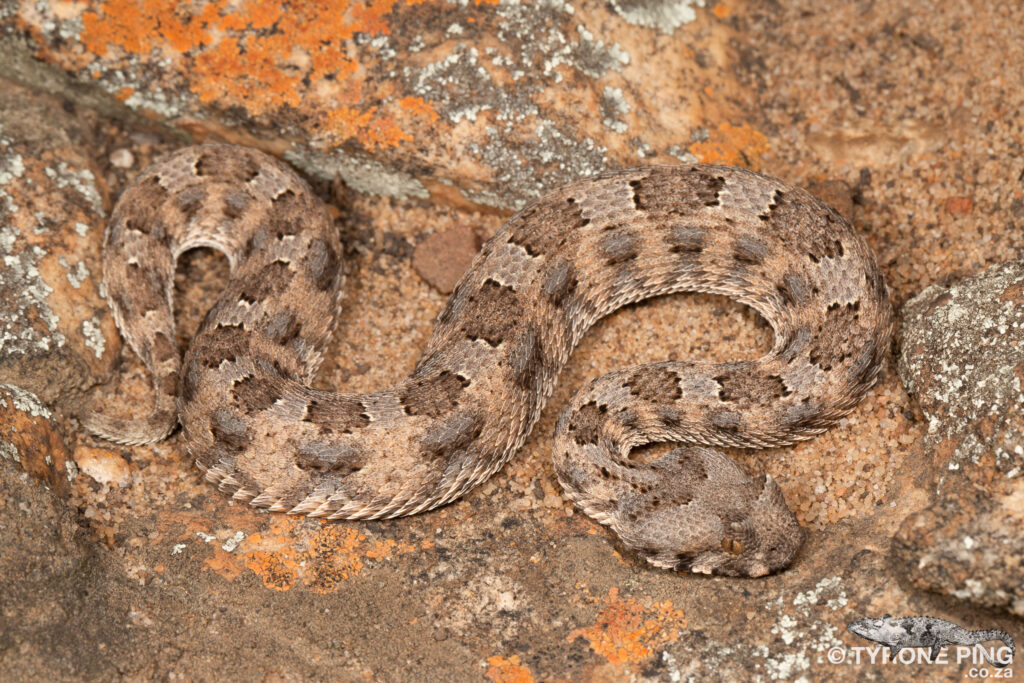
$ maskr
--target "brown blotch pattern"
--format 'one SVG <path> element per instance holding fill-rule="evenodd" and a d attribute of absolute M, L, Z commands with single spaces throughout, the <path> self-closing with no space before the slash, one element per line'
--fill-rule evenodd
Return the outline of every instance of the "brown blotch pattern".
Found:
<path fill-rule="evenodd" d="M 155 362 L 160 363 L 170 360 L 178 356 L 178 348 L 169 338 L 164 332 L 157 332 L 153 335 L 152 348 L 152 357 Z"/>
<path fill-rule="evenodd" d="M 700 254 L 704 250 L 708 237 L 707 230 L 701 227 L 681 224 L 677 224 L 670 227 L 666 232 L 665 239 L 672 253 L 683 254 Z"/>
<path fill-rule="evenodd" d="M 186 217 L 190 217 L 194 215 L 206 204 L 208 197 L 207 189 L 199 185 L 195 185 L 184 189 L 174 195 L 174 199 L 177 207 Z"/>
<path fill-rule="evenodd" d="M 523 247 L 530 256 L 540 256 L 552 253 L 565 243 L 573 233 L 588 224 L 590 220 L 582 218 L 582 208 L 571 198 L 565 201 L 553 203 L 542 202 L 528 207 L 510 220 L 507 225 L 508 241 Z M 538 229 L 538 224 L 544 228 Z"/>
<path fill-rule="evenodd" d="M 591 401 L 580 408 L 573 416 L 568 427 L 574 441 L 579 445 L 592 445 L 598 443 L 607 408 L 603 405 L 599 406 L 595 401 Z"/>
<path fill-rule="evenodd" d="M 295 464 L 299 469 L 343 476 L 347 476 L 361 470 L 365 463 L 366 457 L 365 453 L 360 449 L 347 444 L 341 445 L 326 443 L 315 442 L 301 445 L 295 451 Z"/>
<path fill-rule="evenodd" d="M 253 413 L 265 410 L 275 403 L 280 396 L 278 387 L 280 380 L 269 377 L 261 373 L 257 375 L 250 375 L 235 381 L 231 390 L 231 394 L 235 402 L 244 412 Z"/>
<path fill-rule="evenodd" d="M 327 291 L 334 288 L 336 280 L 340 273 L 341 267 L 336 249 L 331 243 L 324 239 L 316 238 L 311 241 L 308 255 L 304 261 L 304 265 L 308 276 L 319 291 Z"/>
<path fill-rule="evenodd" d="M 416 378 L 410 379 L 399 393 L 399 400 L 407 415 L 423 415 L 429 417 L 437 417 L 448 413 L 456 407 L 461 393 L 469 384 L 469 380 L 448 371 L 443 371 L 438 374 L 427 378 Z"/>
<path fill-rule="evenodd" d="M 733 257 L 736 262 L 744 266 L 751 265 L 762 265 L 769 254 L 769 248 L 767 244 L 761 240 L 751 235 L 742 235 L 736 239 L 733 245 Z"/>
<path fill-rule="evenodd" d="M 710 424 L 718 430 L 722 432 L 731 433 L 738 431 L 742 423 L 742 417 L 738 412 L 732 411 L 716 411 L 710 415 Z"/>
<path fill-rule="evenodd" d="M 246 423 L 237 415 L 224 409 L 220 409 L 211 416 L 210 425 L 210 431 L 214 441 L 221 449 L 232 454 L 237 454 L 244 450 L 251 442 Z"/>
<path fill-rule="evenodd" d="M 246 192 L 242 190 L 233 190 L 224 197 L 222 208 L 225 217 L 234 220 L 240 218 L 248 211 L 252 202 L 252 197 Z"/>
<path fill-rule="evenodd" d="M 314 424 L 319 427 L 321 433 L 331 433 L 350 434 L 352 430 L 366 427 L 370 422 L 370 418 L 361 402 L 349 400 L 344 401 L 332 400 L 319 401 L 315 399 L 308 401 L 306 407 L 306 413 L 302 421 Z"/>
<path fill-rule="evenodd" d="M 603 237 L 600 242 L 600 249 L 606 260 L 606 266 L 617 266 L 637 258 L 641 245 L 635 237 L 627 233 L 611 232 Z"/>
<path fill-rule="evenodd" d="M 780 417 L 780 422 L 784 424 L 795 433 L 808 433 L 816 431 L 830 424 L 830 421 L 822 420 L 823 402 L 819 399 L 814 399 L 806 396 L 803 400 L 786 409 Z"/>
<path fill-rule="evenodd" d="M 682 175 L 672 168 L 655 168 L 650 169 L 646 177 L 630 183 L 634 194 L 634 204 L 653 216 L 689 215 L 711 206 L 717 206 L 719 202 L 719 195 L 725 183 L 724 178 L 716 174 L 699 172 Z"/>
<path fill-rule="evenodd" d="M 522 318 L 517 314 L 517 295 L 512 287 L 502 285 L 493 279 L 487 279 L 476 292 L 468 297 L 462 330 L 463 334 L 471 340 L 482 339 L 494 348 L 508 338 Z M 496 314 L 499 310 L 503 314 Z"/>
<path fill-rule="evenodd" d="M 294 274 L 287 263 L 280 261 L 274 261 L 265 266 L 243 287 L 240 297 L 251 304 L 261 302 L 269 297 L 279 295 L 292 281 Z"/>
<path fill-rule="evenodd" d="M 809 351 L 809 362 L 823 371 L 828 372 L 847 361 L 855 351 L 854 344 L 856 337 L 851 335 L 851 330 L 859 328 L 860 310 L 860 301 L 843 304 L 836 302 L 829 305 L 826 310 L 826 320 L 818 326 L 817 332 Z"/>
<path fill-rule="evenodd" d="M 142 268 L 138 263 L 131 263 L 126 266 L 126 274 L 130 282 L 134 285 L 131 298 L 132 310 L 141 314 L 154 310 L 168 309 L 167 290 L 168 283 L 162 268 L 152 265 L 148 268 Z"/>
<path fill-rule="evenodd" d="M 678 374 L 668 368 L 655 366 L 638 370 L 623 384 L 623 388 L 629 388 L 631 395 L 653 403 L 663 403 L 679 399 L 682 395 Z"/>
<path fill-rule="evenodd" d="M 211 149 L 199 156 L 194 165 L 195 174 L 200 177 L 211 177 L 227 185 L 243 185 L 247 183 L 259 174 L 261 160 L 254 158 L 250 153 L 234 154 L 224 149 Z"/>
<path fill-rule="evenodd" d="M 735 372 L 723 374 L 713 378 L 715 382 L 719 384 L 718 399 L 724 402 L 743 402 L 758 405 L 765 405 L 792 394 L 779 375 L 768 375 L 755 368 L 751 368 Z"/>
<path fill-rule="evenodd" d="M 525 330 L 517 341 L 515 348 L 509 355 L 509 366 L 510 378 L 514 386 L 525 392 L 535 392 L 544 379 L 553 374 L 555 364 L 545 352 L 542 336 L 539 331 L 531 327 Z"/>
<path fill-rule="evenodd" d="M 546 273 L 542 286 L 542 290 L 552 304 L 560 309 L 574 293 L 579 283 L 576 277 L 575 268 L 570 260 L 560 258 Z"/>

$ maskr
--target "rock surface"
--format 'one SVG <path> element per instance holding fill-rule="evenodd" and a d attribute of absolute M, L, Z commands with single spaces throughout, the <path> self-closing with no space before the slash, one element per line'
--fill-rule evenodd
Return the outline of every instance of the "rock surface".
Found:
<path fill-rule="evenodd" d="M 414 253 L 433 236 L 472 226 L 491 234 L 512 209 L 556 184 L 611 166 L 696 160 L 747 166 L 841 199 L 875 250 L 898 305 L 938 278 L 961 276 L 1024 253 L 1024 199 L 1019 177 L 1024 105 L 1024 7 L 1009 3 L 704 2 L 685 0 L 516 3 L 370 0 L 350 3 L 164 2 L 14 0 L 0 6 L 0 60 L 25 89 L 0 81 L 0 251 L 28 274 L 1 292 L 0 305 L 29 301 L 2 321 L 37 345 L 32 361 L 0 361 L 0 381 L 32 390 L 52 413 L 45 424 L 83 464 L 67 506 L 9 461 L 0 459 L 0 669 L 14 678 L 209 678 L 211 670 L 242 678 L 590 680 L 965 678 L 972 663 L 881 665 L 845 627 L 863 616 L 932 614 L 971 628 L 1002 628 L 1024 642 L 1022 622 L 997 601 L 978 604 L 918 589 L 893 537 L 910 514 L 929 511 L 937 519 L 935 450 L 927 447 L 928 425 L 890 367 L 873 393 L 837 429 L 793 448 L 738 454 L 751 474 L 769 473 L 779 482 L 810 537 L 791 571 L 758 581 L 683 576 L 647 568 L 564 502 L 549 465 L 550 436 L 558 413 L 584 381 L 630 364 L 666 359 L 752 358 L 770 347 L 770 331 L 748 309 L 714 296 L 669 297 L 622 310 L 592 329 L 574 355 L 532 436 L 509 466 L 466 498 L 432 514 L 392 522 L 328 523 L 269 515 L 232 504 L 200 478 L 175 437 L 154 446 L 125 448 L 84 437 L 75 421 L 83 387 L 124 414 L 145 414 L 151 399 L 144 370 L 111 325 L 96 280 L 102 217 L 120 191 L 156 155 L 196 139 L 250 143 L 294 162 L 335 207 L 351 270 L 338 336 L 316 381 L 318 387 L 372 392 L 400 379 L 412 368 L 445 298 L 414 269 Z M 199 250 L 183 256 L 175 286 L 179 342 L 185 345 L 220 290 L 228 269 L 224 258 Z M 985 496 L 1009 473 L 981 462 L 963 496 L 941 498 L 949 510 L 975 499 L 981 524 L 993 530 L 1012 500 Z M 944 561 L 955 584 L 995 598 L 1010 565 L 995 565 L 992 585 L 977 566 Z M 99 320 L 100 358 L 79 333 L 93 315 Z M 0 442 L 10 441 L 23 416 L 1 414 Z M 939 547 L 954 548 L 943 527 L 922 526 Z M 444 265 L 446 245 L 426 254 Z"/>
<path fill-rule="evenodd" d="M 31 97 L 25 89 L 8 86 L 0 89 L 0 258 L 4 264 L 0 274 L 0 382 L 13 383 L 46 401 L 65 400 L 96 381 L 97 377 L 110 370 L 121 346 L 111 315 L 99 295 L 101 264 L 99 245 L 104 217 L 103 188 L 89 150 L 95 142 L 89 129 L 90 117 L 75 117 L 50 98 Z"/>
<path fill-rule="evenodd" d="M 231 139 L 258 142 L 312 174 L 328 179 L 338 176 L 357 189 L 403 198 L 454 192 L 470 202 L 508 209 L 566 182 L 616 165 L 694 157 L 693 141 L 734 147 L 736 133 L 757 142 L 764 139 L 751 129 L 706 132 L 704 122 L 736 114 L 729 100 L 709 93 L 721 68 L 728 27 L 697 20 L 696 1 L 575 5 L 559 0 L 537 4 L 371 0 L 330 9 L 322 4 L 251 3 L 240 9 L 223 0 L 204 0 L 179 11 L 175 3 L 94 2 L 65 5 L 16 0 L 5 11 L 9 40 L 24 49 L 12 51 L 12 60 L 31 52 L 60 71 L 62 93 L 87 83 L 136 114 L 204 135 L 218 131 Z M 674 33 L 686 24 L 686 40 Z M 745 145 L 748 155 L 757 154 L 756 145 Z M 17 72 L 36 72 L 24 64 Z"/>
<path fill-rule="evenodd" d="M 18 466 L 42 482 L 60 496 L 67 497 L 70 493 L 70 482 L 74 479 L 75 467 L 53 415 L 37 396 L 15 386 L 0 384 L 0 456 Z"/>
<path fill-rule="evenodd" d="M 938 500 L 903 522 L 893 549 L 913 584 L 986 607 L 1000 607 L 1024 617 L 1024 446 L 1024 259 L 1000 264 L 949 286 L 930 286 L 903 307 L 903 342 L 898 369 L 905 385 L 915 396 L 929 424 L 925 439 Z"/>

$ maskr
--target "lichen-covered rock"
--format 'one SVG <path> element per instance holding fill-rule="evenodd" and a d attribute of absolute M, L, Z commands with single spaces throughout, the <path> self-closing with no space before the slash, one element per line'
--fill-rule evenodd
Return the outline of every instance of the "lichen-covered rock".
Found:
<path fill-rule="evenodd" d="M 905 520 L 896 538 L 895 553 L 916 585 L 988 607 L 1000 607 L 1024 617 L 1024 448 L 1024 259 L 997 265 L 948 287 L 931 286 L 904 306 L 903 343 L 898 370 L 905 385 L 915 395 L 929 423 L 925 441 L 936 473 L 937 501 Z"/>
<path fill-rule="evenodd" d="M 70 481 L 74 478 L 75 470 L 62 436 L 48 408 L 42 404 L 36 396 L 15 386 L 0 384 L 0 456 L 23 469 L 45 483 L 58 495 L 65 497 L 70 493 Z"/>
<path fill-rule="evenodd" d="M 338 176 L 359 190 L 399 197 L 428 197 L 454 185 L 471 202 L 510 209 L 560 184 L 615 166 L 678 160 L 754 162 L 764 150 L 764 136 L 740 120 L 728 46 L 731 30 L 711 12 L 697 12 L 704 0 L 596 3 L 442 2 L 435 0 L 367 0 L 343 4 L 258 2 L 239 4 L 219 0 L 179 3 L 102 0 L 63 4 L 15 0 L 0 16 L 12 62 L 40 59 L 92 94 L 101 89 L 130 110 L 206 137 L 215 132 L 239 142 L 245 129 L 250 139 L 313 175 L 328 179 Z M 685 25 L 689 31 L 685 41 L 672 35 Z M 734 122 L 705 127 L 708 119 Z"/>
<path fill-rule="evenodd" d="M 110 314 L 99 295 L 101 262 L 99 248 L 104 220 L 103 200 L 93 160 L 88 155 L 89 134 L 83 120 L 72 116 L 51 99 L 14 87 L 0 88 L 0 260 L 0 382 L 12 383 L 33 393 L 47 404 L 70 396 L 93 383 L 96 377 L 108 371 L 119 352 L 120 342 Z"/>
<path fill-rule="evenodd" d="M 20 136 L 79 135 L 82 120 L 109 135 L 82 154 L 102 168 L 95 190 L 112 199 L 153 156 L 200 138 L 255 144 L 308 170 L 321 197 L 336 175 L 339 205 L 352 274 L 337 337 L 316 380 L 318 388 L 365 392 L 384 388 L 411 370 L 445 301 L 414 269 L 414 247 L 434 261 L 470 244 L 436 246 L 428 237 L 472 225 L 493 233 L 509 208 L 569 178 L 607 166 L 696 160 L 754 167 L 800 185 L 832 177 L 849 185 L 814 190 L 845 213 L 852 208 L 898 301 L 936 277 L 1024 253 L 1024 206 L 1012 161 L 1019 157 L 1024 96 L 1012 75 L 1024 60 L 1024 6 L 1018 3 L 786 2 L 660 0 L 568 1 L 354 0 L 350 2 L 49 0 L 0 1 L 0 61 L 4 76 L 59 95 L 42 106 L 24 92 L 15 101 L 37 108 Z M 622 310 L 584 337 L 525 447 L 500 473 L 457 503 L 411 519 L 333 524 L 252 511 L 205 484 L 176 439 L 129 449 L 100 443 L 62 422 L 67 445 L 88 470 L 74 480 L 70 509 L 18 468 L 0 468 L 0 670 L 10 679 L 203 678 L 223 670 L 238 678 L 421 680 L 441 673 L 454 680 L 676 680 L 699 679 L 830 680 L 964 678 L 973 663 L 885 665 L 870 657 L 845 624 L 867 616 L 931 614 L 971 628 L 1001 628 L 1023 642 L 1022 620 L 918 590 L 892 567 L 891 539 L 909 511 L 928 508 L 935 490 L 922 445 L 925 429 L 890 368 L 865 402 L 838 428 L 796 447 L 739 455 L 750 474 L 770 473 L 782 486 L 810 537 L 790 571 L 758 581 L 688 576 L 650 569 L 563 501 L 550 467 L 550 436 L 561 407 L 591 378 L 641 361 L 745 358 L 771 347 L 771 333 L 749 312 L 711 296 L 680 296 Z M 981 537 L 998 560 L 1003 545 L 975 529 L 956 508 L 967 505 L 983 527 L 1019 529 L 1011 492 L 985 500 L 991 489 L 955 490 L 947 475 L 943 508 L 933 507 L 915 542 L 961 552 Z M 186 343 L 227 279 L 226 259 L 199 250 L 184 255 L 175 280 L 179 341 Z M 136 355 L 123 352 L 124 367 L 105 389 L 113 414 L 145 409 L 152 393 Z M 973 591 L 982 569 L 934 563 L 958 588 Z M 54 185 L 45 196 L 57 204 L 79 194 L 75 184 Z M 117 356 L 118 335 L 104 322 L 105 355 Z M 99 245 L 103 219 L 88 227 L 87 241 Z M 842 665 L 830 660 L 833 647 L 848 657 Z"/>

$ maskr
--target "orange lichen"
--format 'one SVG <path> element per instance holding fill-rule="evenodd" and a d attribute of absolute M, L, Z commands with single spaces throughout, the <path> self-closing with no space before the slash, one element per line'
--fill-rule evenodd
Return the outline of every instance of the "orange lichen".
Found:
<path fill-rule="evenodd" d="M 433 105 L 429 103 L 421 97 L 406 96 L 399 101 L 400 106 L 407 111 L 413 114 L 425 117 L 428 122 L 432 123 L 439 119 L 439 115 Z"/>
<path fill-rule="evenodd" d="M 354 528 L 333 524 L 325 524 L 311 529 L 300 521 L 290 518 L 274 519 L 265 531 L 252 534 L 240 542 L 234 554 L 215 547 L 214 556 L 205 560 L 206 566 L 231 582 L 246 568 L 260 577 L 266 587 L 275 590 L 288 590 L 300 583 L 312 592 L 327 593 L 336 590 L 340 583 L 362 572 L 367 563 L 432 547 L 432 542 L 425 541 L 418 545 L 389 539 L 369 542 L 367 535 Z"/>
<path fill-rule="evenodd" d="M 372 548 L 368 549 L 365 554 L 368 558 L 375 559 L 382 559 L 390 557 L 396 552 L 400 554 L 405 554 L 415 550 L 416 547 L 406 542 L 397 542 L 388 538 L 386 541 L 376 541 Z"/>
<path fill-rule="evenodd" d="M 673 609 L 671 601 L 656 603 L 650 608 L 646 608 L 631 598 L 619 599 L 618 588 L 613 587 L 604 601 L 604 606 L 593 626 L 575 629 L 567 637 L 570 642 L 580 637 L 585 637 L 594 652 L 604 657 L 612 664 L 636 664 L 644 661 L 652 655 L 654 648 L 678 640 L 680 629 L 687 627 L 682 610 Z"/>
<path fill-rule="evenodd" d="M 485 673 L 486 677 L 497 683 L 534 683 L 535 679 L 529 669 L 522 665 L 519 655 L 512 655 L 511 657 L 493 656 L 487 659 L 489 667 Z"/>
<path fill-rule="evenodd" d="M 334 525 L 323 527 L 311 540 L 309 549 L 305 555 L 308 574 L 305 583 L 313 592 L 328 593 L 336 589 L 340 582 L 360 573 L 365 566 L 358 551 L 360 543 L 366 539 L 365 535 L 352 528 L 344 529 Z"/>
<path fill-rule="evenodd" d="M 214 556 L 204 559 L 204 565 L 208 568 L 220 575 L 228 581 L 233 581 L 244 571 L 243 567 L 239 565 L 234 556 L 220 548 L 214 548 Z"/>
<path fill-rule="evenodd" d="M 291 589 L 298 579 L 298 563 L 291 558 L 280 553 L 271 553 L 259 551 L 255 551 L 245 555 L 245 565 L 261 578 L 265 587 L 275 590 L 283 591 Z"/>
<path fill-rule="evenodd" d="M 731 9 L 722 3 L 717 3 L 712 9 L 713 14 L 720 19 L 724 19 L 731 15 Z"/>
<path fill-rule="evenodd" d="M 355 138 L 371 150 L 394 147 L 413 138 L 385 110 L 391 105 L 433 123 L 438 118 L 435 110 L 420 98 L 406 97 L 399 102 L 363 104 L 360 66 L 350 52 L 349 42 L 356 34 L 387 35 L 390 31 L 388 19 L 398 0 L 312 0 L 284 5 L 274 0 L 253 0 L 239 5 L 223 0 L 184 4 L 169 0 L 139 3 L 134 0 L 108 0 L 83 13 L 82 41 L 88 50 L 102 57 L 113 47 L 134 55 L 155 52 L 178 63 L 177 69 L 199 101 L 225 109 L 238 106 L 255 118 L 291 109 L 305 110 L 312 125 L 327 144 L 334 145 Z"/>
<path fill-rule="evenodd" d="M 690 146 L 690 151 L 703 163 L 757 167 L 761 156 L 769 151 L 767 140 L 763 134 L 746 124 L 736 126 L 724 121 L 716 128 L 710 130 L 708 139 Z"/>

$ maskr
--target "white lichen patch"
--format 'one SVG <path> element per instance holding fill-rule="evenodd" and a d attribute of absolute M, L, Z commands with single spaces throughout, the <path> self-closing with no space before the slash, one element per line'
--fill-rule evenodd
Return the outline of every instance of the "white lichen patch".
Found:
<path fill-rule="evenodd" d="M 607 127 L 618 133 L 625 133 L 628 127 L 626 123 L 619 118 L 629 113 L 630 109 L 628 102 L 625 99 L 621 88 L 605 87 L 602 94 L 601 103 L 602 122 Z"/>
<path fill-rule="evenodd" d="M 841 580 L 838 576 L 822 578 L 813 590 L 798 594 L 792 603 L 796 607 L 809 607 L 819 604 L 824 595 L 830 594 L 834 595 L 825 602 L 826 606 L 834 611 L 846 606 L 848 602 L 845 592 L 841 588 Z"/>
<path fill-rule="evenodd" d="M 98 63 L 101 68 L 98 78 L 91 80 L 91 83 L 97 83 L 107 92 L 115 96 L 127 90 L 131 91 L 131 95 L 124 99 L 124 104 L 135 111 L 143 110 L 156 113 L 162 119 L 172 119 L 184 115 L 192 110 L 191 93 L 181 94 L 166 91 L 162 86 L 161 75 L 174 72 L 177 67 L 176 62 L 168 58 L 156 59 L 148 56 L 144 62 L 140 57 L 131 56 L 131 68 L 102 70 L 102 62 Z"/>
<path fill-rule="evenodd" d="M 233 552 L 244 539 L 245 535 L 243 531 L 238 531 L 231 537 L 222 544 L 222 549 L 227 552 Z"/>
<path fill-rule="evenodd" d="M 596 144 L 589 138 L 578 139 L 551 121 L 541 120 L 533 130 L 533 134 L 518 147 L 513 148 L 505 144 L 497 130 L 490 128 L 491 145 L 471 143 L 466 146 L 466 152 L 477 156 L 495 170 L 501 187 L 517 189 L 515 194 L 507 192 L 500 194 L 484 191 L 463 191 L 464 196 L 472 201 L 515 210 L 521 209 L 529 200 L 536 198 L 562 184 L 598 173 L 608 167 L 608 162 L 605 148 Z M 547 166 L 549 170 L 541 175 L 536 173 L 536 165 Z"/>
<path fill-rule="evenodd" d="M 74 190 L 87 200 L 95 213 L 101 216 L 105 216 L 102 205 L 102 201 L 96 186 L 94 173 L 87 169 L 77 169 L 66 162 L 61 161 L 55 168 L 49 166 L 44 168 L 44 173 L 61 189 L 69 188 Z"/>
<path fill-rule="evenodd" d="M 418 69 L 405 68 L 404 73 L 410 84 L 413 93 L 433 103 L 437 112 L 456 125 L 462 120 L 475 121 L 481 112 L 493 109 L 504 115 L 523 115 L 521 104 L 527 100 L 511 96 L 496 85 L 487 70 L 479 62 L 479 52 L 476 48 L 459 45 L 445 58 Z"/>
<path fill-rule="evenodd" d="M 772 623 L 764 637 L 756 644 L 715 639 L 699 646 L 695 652 L 686 654 L 686 639 L 681 638 L 672 661 L 699 662 L 702 670 L 722 677 L 722 671 L 731 671 L 739 660 L 744 667 L 744 680 L 760 680 L 808 681 L 817 678 L 811 673 L 822 671 L 828 664 L 827 655 L 830 648 L 843 646 L 840 636 L 840 627 L 829 622 L 836 621 L 832 613 L 848 603 L 839 576 L 823 578 L 810 590 L 799 593 L 791 600 L 783 594 L 762 604 L 761 610 L 769 615 Z M 752 605 L 746 618 L 760 624 L 763 618 L 757 615 Z M 692 673 L 685 680 L 701 680 L 701 676 Z M 670 661 L 662 654 L 663 661 Z"/>
<path fill-rule="evenodd" d="M 41 402 L 35 394 L 10 384 L 0 384 L 0 392 L 6 392 L 11 400 L 12 404 L 15 409 L 28 414 L 32 417 L 40 417 L 48 420 L 52 418 L 52 414 L 48 408 Z"/>
<path fill-rule="evenodd" d="M 666 34 L 672 35 L 676 29 L 696 19 L 696 9 L 705 7 L 705 0 L 611 0 L 611 5 L 620 16 L 632 25 L 656 29 Z"/>
<path fill-rule="evenodd" d="M 16 463 L 20 463 L 20 457 L 17 448 L 11 443 L 0 439 L 0 457 L 12 461 Z"/>
<path fill-rule="evenodd" d="M 842 642 L 838 637 L 838 627 L 822 619 L 819 613 L 823 607 L 835 612 L 849 603 L 839 576 L 822 578 L 812 590 L 797 594 L 792 603 L 793 611 L 785 609 L 785 602 L 781 597 L 766 604 L 765 609 L 779 614 L 770 632 L 779 638 L 785 647 L 773 650 L 767 647 L 763 654 L 767 676 L 773 680 L 788 680 L 802 677 L 809 672 L 812 665 L 825 663 L 825 655 L 831 647 L 842 647 Z"/>
<path fill-rule="evenodd" d="M 25 168 L 22 156 L 15 153 L 0 154 L 0 187 L 7 185 L 24 175 Z M 6 148 L 9 144 L 6 139 L 0 137 L 0 146 Z"/>
<path fill-rule="evenodd" d="M 40 246 L 32 245 L 15 252 L 20 232 L 17 227 L 5 221 L 6 214 L 0 213 L 0 295 L 0 353 L 21 355 L 46 351 L 63 346 L 66 340 L 63 334 L 57 331 L 59 320 L 48 304 L 48 297 L 55 291 L 42 278 L 38 268 L 39 263 L 46 253 Z M 44 324 L 45 330 L 28 322 L 36 317 Z"/>
<path fill-rule="evenodd" d="M 58 259 L 59 264 L 70 271 L 66 275 L 69 282 L 74 289 L 79 289 L 90 274 L 90 272 L 82 261 L 79 261 L 73 268 L 62 254 Z"/>
<path fill-rule="evenodd" d="M 83 25 L 80 11 L 76 11 L 66 3 L 47 0 L 39 0 L 34 3 L 25 3 L 21 4 L 22 19 L 41 28 L 44 33 L 52 36 L 56 36 L 65 41 L 75 41 L 79 40 Z M 18 3 L 12 3 L 12 7 L 17 7 Z M 4 12 L 0 12 L 1 18 Z"/>
<path fill-rule="evenodd" d="M 100 321 L 95 315 L 90 319 L 83 320 L 82 325 L 82 330 L 85 346 L 93 351 L 94 355 L 98 359 L 102 358 L 105 350 L 105 338 L 100 328 Z"/>

